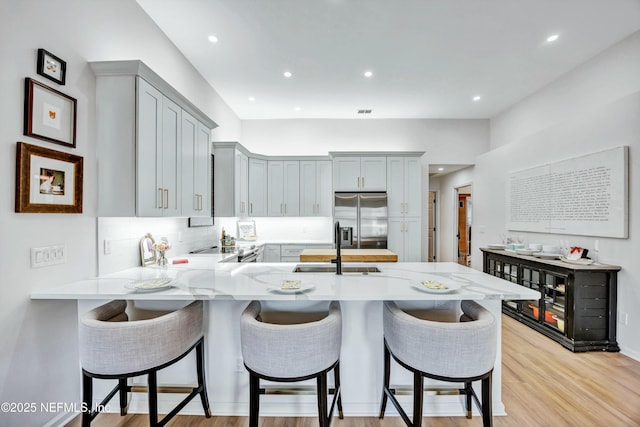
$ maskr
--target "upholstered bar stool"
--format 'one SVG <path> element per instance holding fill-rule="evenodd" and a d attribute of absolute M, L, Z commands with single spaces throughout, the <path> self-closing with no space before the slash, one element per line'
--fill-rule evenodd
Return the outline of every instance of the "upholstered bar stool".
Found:
<path fill-rule="evenodd" d="M 130 321 L 125 311 L 127 302 L 118 300 L 110 302 L 92 310 L 82 317 L 80 324 L 80 353 L 83 381 L 83 405 L 86 409 L 82 417 L 82 427 L 88 427 L 92 420 L 114 395 L 119 392 L 121 415 L 125 415 L 127 411 L 127 394 L 132 389 L 127 383 L 128 378 L 146 374 L 148 378 L 149 419 L 151 426 L 163 426 L 196 396 L 200 395 L 206 418 L 211 416 L 206 389 L 204 366 L 203 310 L 202 301 L 196 301 L 181 309 L 151 319 Z M 198 386 L 166 416 L 158 422 L 157 397 L 157 371 L 170 365 L 185 357 L 194 347 L 196 351 Z M 93 378 L 118 380 L 118 385 L 109 393 L 96 410 L 92 412 L 93 388 Z"/>
<path fill-rule="evenodd" d="M 484 427 L 492 425 L 491 377 L 496 356 L 497 325 L 494 316 L 480 305 L 472 301 L 461 301 L 461 307 L 463 314 L 460 322 L 442 322 L 423 319 L 404 311 L 395 302 L 385 302 L 383 310 L 384 336 L 384 381 L 380 417 L 383 418 L 388 397 L 397 409 L 408 427 L 420 427 L 422 422 L 424 377 L 442 381 L 464 383 L 464 388 L 459 392 L 466 395 L 467 418 L 471 418 L 471 403 L 472 397 L 481 410 Z M 403 367 L 412 372 L 414 376 L 413 421 L 411 421 L 400 405 L 389 385 L 390 377 L 390 360 L 391 356 Z M 482 404 L 478 399 L 472 387 L 472 381 L 482 381 Z"/>
<path fill-rule="evenodd" d="M 319 427 L 326 427 L 330 425 L 334 409 L 337 402 L 339 418 L 343 418 L 340 390 L 339 358 L 341 349 L 342 321 L 339 302 L 330 303 L 328 315 L 318 320 L 292 324 L 269 323 L 261 318 L 261 304 L 253 300 L 241 315 L 241 345 L 244 364 L 250 375 L 250 427 L 258 427 L 260 394 L 264 392 L 260 387 L 260 379 L 278 382 L 296 382 L 316 378 L 317 384 Z M 327 373 L 333 369 L 334 373 L 334 396 L 329 412 L 327 412 L 327 396 L 330 392 L 327 385 Z"/>

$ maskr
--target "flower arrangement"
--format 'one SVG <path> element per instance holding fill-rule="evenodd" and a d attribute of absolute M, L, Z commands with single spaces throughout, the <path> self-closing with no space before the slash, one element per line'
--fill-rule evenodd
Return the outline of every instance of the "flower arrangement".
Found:
<path fill-rule="evenodd" d="M 157 264 L 163 266 L 168 264 L 168 261 L 165 255 L 165 252 L 170 249 L 170 246 L 166 238 L 163 238 L 160 242 L 154 243 L 153 248 L 158 251 Z"/>

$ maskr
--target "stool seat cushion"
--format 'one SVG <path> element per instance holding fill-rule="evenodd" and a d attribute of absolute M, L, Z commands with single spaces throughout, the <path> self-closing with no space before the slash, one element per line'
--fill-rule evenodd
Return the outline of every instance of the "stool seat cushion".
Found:
<path fill-rule="evenodd" d="M 82 318 L 80 324 L 80 356 L 82 368 L 88 372 L 100 375 L 119 375 L 144 371 L 158 367 L 172 361 L 183 354 L 203 336 L 203 307 L 201 301 L 196 301 L 181 309 L 155 318 L 135 321 L 127 321 L 126 301 L 113 301 L 87 313 Z"/>
<path fill-rule="evenodd" d="M 241 317 L 241 344 L 244 363 L 247 368 L 263 376 L 288 379 L 309 376 L 330 368 L 339 359 L 342 333 L 342 321 L 339 303 L 334 301 L 330 305 L 328 315 L 317 321 L 295 324 L 276 324 L 263 322 L 259 319 L 261 304 L 254 300 L 244 311 Z"/>
<path fill-rule="evenodd" d="M 383 317 L 384 327 L 384 336 L 391 353 L 399 360 L 410 367 L 432 375 L 451 378 L 469 378 L 482 375 L 492 370 L 495 362 L 496 352 L 497 327 L 495 318 L 489 311 L 473 301 L 462 301 L 461 308 L 469 322 L 438 322 L 417 318 L 403 311 L 396 303 L 387 301 L 384 305 Z"/>

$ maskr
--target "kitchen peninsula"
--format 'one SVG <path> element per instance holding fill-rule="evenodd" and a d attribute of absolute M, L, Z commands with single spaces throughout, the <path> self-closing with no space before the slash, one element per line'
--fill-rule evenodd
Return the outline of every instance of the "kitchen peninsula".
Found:
<path fill-rule="evenodd" d="M 329 273 L 294 273 L 295 263 L 216 263 L 204 256 L 186 256 L 188 263 L 171 265 L 167 268 L 139 267 L 100 277 L 32 292 L 31 299 L 57 299 L 78 300 L 79 315 L 107 300 L 124 299 L 131 301 L 134 307 L 164 309 L 177 308 L 192 300 L 207 300 L 206 340 L 208 389 L 213 413 L 243 415 L 248 412 L 248 376 L 242 365 L 239 338 L 239 317 L 249 300 L 261 300 L 267 308 L 282 310 L 320 311 L 332 300 L 341 301 L 343 316 L 343 335 L 341 359 L 342 386 L 345 415 L 376 415 L 382 388 L 382 347 L 383 343 L 382 304 L 384 300 L 395 300 L 417 307 L 441 310 L 442 314 L 459 311 L 459 300 L 476 300 L 496 315 L 500 348 L 501 300 L 538 299 L 538 293 L 490 275 L 453 263 L 377 263 L 378 273 L 345 273 L 341 276 Z M 314 395 L 265 396 L 260 411 L 265 415 L 314 415 L 317 409 Z M 425 415 L 464 414 L 461 396 L 446 393 L 425 395 Z M 174 286 L 158 292 L 141 292 L 129 289 L 133 281 L 170 278 Z M 499 350 L 493 376 L 494 415 L 505 414 L 501 396 L 501 355 Z M 178 366 L 166 370 L 165 383 L 184 384 L 191 380 L 189 367 Z M 420 283 L 424 280 L 435 280 L 450 287 L 451 293 L 429 293 Z M 303 292 L 291 294 L 283 293 L 280 287 L 284 280 L 300 280 Z M 392 384 L 412 384 L 411 376 L 392 367 Z M 135 396 L 131 404 L 131 411 L 146 412 L 145 396 Z M 427 382 L 428 388 L 442 384 Z M 193 414 L 202 412 L 194 405 Z M 184 413 L 191 412 L 188 405 Z"/>

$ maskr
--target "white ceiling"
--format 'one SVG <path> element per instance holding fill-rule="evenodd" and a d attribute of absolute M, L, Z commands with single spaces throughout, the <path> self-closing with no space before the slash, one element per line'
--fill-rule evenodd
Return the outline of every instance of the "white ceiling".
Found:
<path fill-rule="evenodd" d="M 640 29 L 640 0 L 136 0 L 241 119 L 310 118 L 489 118 L 541 88 L 608 47 Z M 544 42 L 550 34 L 560 34 L 555 44 Z M 371 109 L 372 113 L 365 116 L 356 114 L 358 109 Z M 209 35 L 218 36 L 218 44 L 207 41 Z M 370 79 L 362 75 L 367 69 L 374 73 Z M 294 74 L 290 79 L 282 76 L 287 70 Z M 471 101 L 476 94 L 482 97 L 480 101 Z"/>

